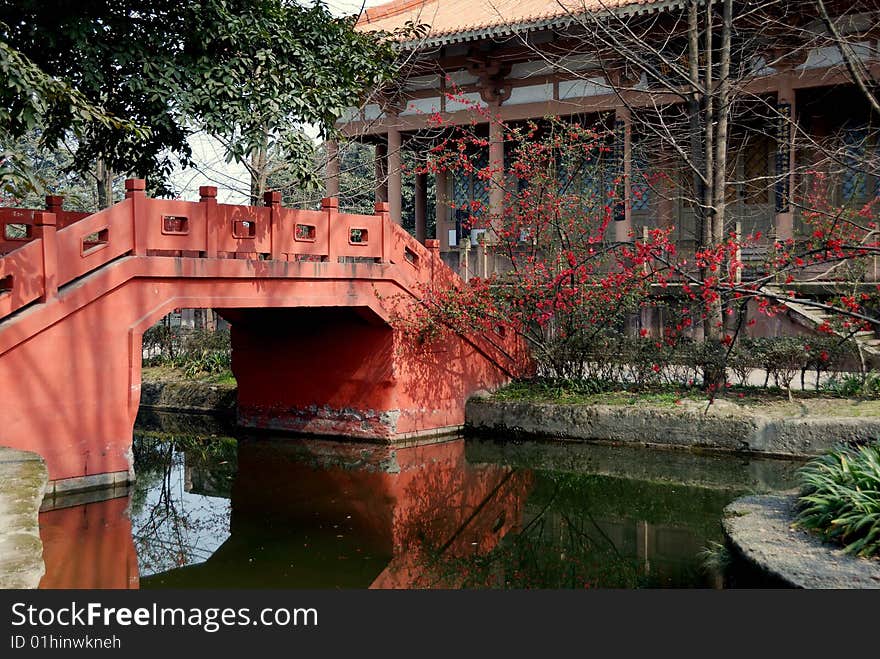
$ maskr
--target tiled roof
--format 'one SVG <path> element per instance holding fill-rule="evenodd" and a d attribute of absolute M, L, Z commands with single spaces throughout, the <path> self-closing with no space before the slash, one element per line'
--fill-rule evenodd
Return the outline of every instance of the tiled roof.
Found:
<path fill-rule="evenodd" d="M 394 1 L 364 10 L 357 23 L 357 28 L 364 31 L 381 30 L 391 32 L 409 22 L 431 26 L 423 45 L 455 42 L 495 35 L 508 34 L 524 29 L 556 25 L 570 19 L 571 15 L 610 10 L 624 10 L 630 12 L 648 11 L 662 7 L 681 4 L 681 0 L 392 0 Z"/>

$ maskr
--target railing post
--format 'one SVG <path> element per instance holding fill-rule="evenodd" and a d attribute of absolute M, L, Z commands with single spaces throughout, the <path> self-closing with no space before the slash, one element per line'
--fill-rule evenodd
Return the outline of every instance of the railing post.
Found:
<path fill-rule="evenodd" d="M 431 257 L 430 261 L 431 269 L 431 280 L 433 281 L 434 278 L 436 262 L 440 257 L 440 240 L 436 239 L 425 239 L 424 244 L 428 250 Z"/>
<path fill-rule="evenodd" d="M 478 236 L 478 249 L 477 256 L 478 254 L 477 274 L 483 279 L 488 278 L 488 256 L 487 233 L 483 233 Z"/>
<path fill-rule="evenodd" d="M 132 200 L 133 254 L 136 256 L 146 256 L 147 252 L 147 237 L 146 216 L 145 212 L 146 208 L 145 183 L 145 179 L 127 179 L 125 182 L 125 197 Z"/>
<path fill-rule="evenodd" d="M 56 215 L 56 224 L 57 228 L 64 228 L 64 224 L 60 220 L 60 214 L 62 213 L 63 209 L 64 196 L 58 195 L 47 195 L 45 198 L 45 211 Z"/>
<path fill-rule="evenodd" d="M 37 212 L 34 215 L 34 237 L 41 241 L 43 283 L 40 301 L 45 302 L 57 296 L 58 287 L 58 257 L 56 235 L 57 223 L 57 217 L 55 213 Z"/>
<path fill-rule="evenodd" d="M 468 282 L 470 277 L 469 256 L 471 245 L 469 237 L 462 237 L 459 244 L 459 273 L 462 279 L 466 282 Z"/>
<path fill-rule="evenodd" d="M 271 258 L 274 260 L 281 260 L 283 243 L 282 239 L 281 214 L 281 205 L 282 195 L 280 191 L 266 191 L 264 194 L 264 205 L 270 208 L 270 244 Z"/>
<path fill-rule="evenodd" d="M 380 202 L 376 202 L 374 207 L 375 215 L 381 218 L 381 236 L 382 254 L 381 261 L 387 263 L 391 261 L 391 238 L 390 215 L 390 206 L 388 202 L 384 201 Z"/>
<path fill-rule="evenodd" d="M 218 258 L 219 233 L 220 229 L 218 225 L 217 190 L 216 186 L 199 186 L 200 203 L 204 205 L 206 222 L 206 243 L 205 258 Z"/>
<path fill-rule="evenodd" d="M 327 197 L 322 199 L 321 205 L 322 211 L 326 212 L 327 220 L 327 226 L 328 244 L 327 248 L 328 258 L 328 262 L 335 263 L 338 257 L 337 250 L 334 244 L 334 234 L 333 230 L 335 219 L 332 217 L 338 213 L 338 198 L 332 197 Z"/>

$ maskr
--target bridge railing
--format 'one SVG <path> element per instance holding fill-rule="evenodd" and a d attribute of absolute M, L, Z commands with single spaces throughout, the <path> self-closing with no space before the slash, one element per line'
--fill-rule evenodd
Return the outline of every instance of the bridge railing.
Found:
<path fill-rule="evenodd" d="M 47 197 L 47 210 L 0 209 L 0 319 L 37 300 L 45 301 L 57 294 L 57 289 L 123 256 L 149 256 L 327 262 L 334 263 L 401 263 L 404 280 L 424 283 L 433 279 L 440 264 L 437 241 L 427 241 L 428 249 L 417 242 L 404 230 L 390 221 L 387 203 L 377 203 L 375 215 L 340 213 L 336 198 L 323 199 L 321 211 L 282 208 L 280 192 L 267 192 L 264 207 L 218 204 L 216 187 L 200 187 L 200 202 L 190 202 L 147 198 L 142 179 L 128 179 L 125 200 L 92 215 L 62 210 L 62 197 Z M 455 274 L 443 268 L 444 275 L 454 284 Z"/>

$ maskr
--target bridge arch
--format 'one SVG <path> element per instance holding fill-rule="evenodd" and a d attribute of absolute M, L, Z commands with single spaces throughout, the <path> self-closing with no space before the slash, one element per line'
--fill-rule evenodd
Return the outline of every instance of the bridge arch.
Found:
<path fill-rule="evenodd" d="M 127 181 L 128 199 L 104 211 L 88 216 L 18 211 L 14 216 L 0 212 L 0 221 L 30 222 L 27 238 L 13 245 L 0 241 L 0 352 L 0 444 L 32 450 L 44 456 L 57 487 L 79 488 L 131 479 L 130 441 L 139 403 L 143 333 L 174 307 L 215 308 L 232 323 L 233 370 L 239 383 L 239 422 L 249 427 L 354 436 L 388 443 L 462 426 L 465 398 L 476 389 L 493 388 L 528 367 L 523 348 L 512 336 L 453 336 L 427 350 L 417 349 L 389 323 L 387 300 L 400 295 L 418 296 L 424 286 L 459 286 L 462 282 L 441 262 L 434 242 L 424 247 L 388 219 L 386 205 L 377 205 L 376 216 L 339 214 L 335 200 L 325 200 L 322 212 L 282 209 L 272 193 L 266 207 L 218 205 L 212 188 L 203 188 L 201 202 L 174 202 L 146 198 L 141 180 Z"/>

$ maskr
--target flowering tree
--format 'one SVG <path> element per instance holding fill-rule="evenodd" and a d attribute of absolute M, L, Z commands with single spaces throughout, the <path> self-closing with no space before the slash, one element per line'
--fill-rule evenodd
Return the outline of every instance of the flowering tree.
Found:
<path fill-rule="evenodd" d="M 490 145 L 476 125 L 448 128 L 439 114 L 431 119 L 447 136 L 435 145 L 422 172 L 451 171 L 472 176 L 487 191 L 493 186 L 503 187 L 503 208 L 490 210 L 481 200 L 467 203 L 469 229 L 483 229 L 494 250 L 506 257 L 504 270 L 454 289 L 427 289 L 421 301 L 398 309 L 395 321 L 425 339 L 443 332 L 488 332 L 506 323 L 529 343 L 544 375 L 563 378 L 583 378 L 625 331 L 627 318 L 645 308 L 670 305 L 673 319 L 657 337 L 642 329 L 639 336 L 654 351 L 671 350 L 710 319 L 714 332 L 703 334 L 701 365 L 703 384 L 714 390 L 726 381 L 727 356 L 743 327 L 756 322 L 745 319 L 750 304 L 756 313 L 774 316 L 790 302 L 815 307 L 831 317 L 819 329 L 844 338 L 880 325 L 876 309 L 877 291 L 843 289 L 820 300 L 803 298 L 788 284 L 806 277 L 832 279 L 852 289 L 879 248 L 874 201 L 858 209 L 830 203 L 829 178 L 814 171 L 811 191 L 801 202 L 805 236 L 773 244 L 765 261 L 743 277 L 742 251 L 761 242 L 761 234 L 742 236 L 732 233 L 689 254 L 679 254 L 667 228 L 656 228 L 623 241 L 615 240 L 612 226 L 622 200 L 623 166 L 610 132 L 554 117 L 513 127 L 501 124 L 508 157 L 505 163 L 485 163 L 478 155 Z M 665 174 L 642 171 L 630 186 L 634 191 L 656 185 Z M 473 108 L 488 122 L 501 121 L 485 108 Z M 648 365 L 658 374 L 661 365 L 649 359 Z M 639 348 L 628 358 L 640 360 Z"/>

